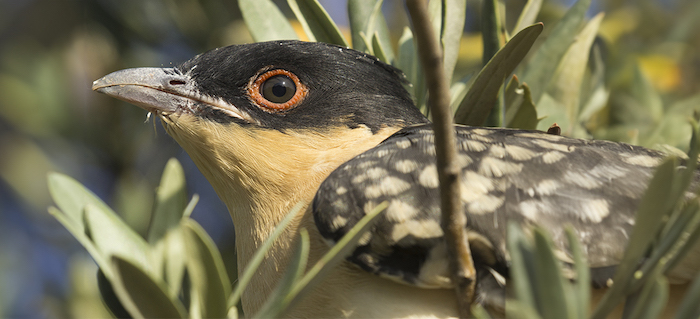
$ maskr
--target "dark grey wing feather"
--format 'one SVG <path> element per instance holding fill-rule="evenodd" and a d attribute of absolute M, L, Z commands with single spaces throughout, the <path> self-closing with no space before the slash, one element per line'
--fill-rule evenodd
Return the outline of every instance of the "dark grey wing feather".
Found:
<path fill-rule="evenodd" d="M 460 164 L 462 168 L 462 199 L 468 222 L 466 226 L 477 269 L 483 273 L 492 273 L 494 280 L 499 281 L 498 275 L 507 276 L 505 237 L 506 221 L 515 221 L 524 226 L 538 224 L 551 232 L 560 259 L 567 261 L 564 225 L 571 224 L 582 243 L 591 267 L 612 267 L 620 260 L 633 224 L 637 204 L 656 166 L 663 158 L 663 154 L 640 147 L 611 142 L 574 139 L 532 131 L 480 128 L 456 126 Z M 316 223 L 323 236 L 332 243 L 340 239 L 354 224 L 379 203 L 386 201 L 390 204 L 370 232 L 364 235 L 349 260 L 370 272 L 411 284 L 426 287 L 450 287 L 444 240 L 440 224 L 439 194 L 435 158 L 434 136 L 429 124 L 401 130 L 377 146 L 342 165 L 322 183 L 312 204 Z"/>

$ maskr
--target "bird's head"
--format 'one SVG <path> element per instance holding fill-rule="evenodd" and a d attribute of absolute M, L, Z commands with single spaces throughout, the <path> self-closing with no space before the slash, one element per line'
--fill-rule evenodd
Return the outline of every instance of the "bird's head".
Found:
<path fill-rule="evenodd" d="M 231 205 L 259 206 L 262 199 L 255 196 L 282 196 L 293 205 L 295 191 L 317 186 L 327 174 L 341 163 L 372 147 L 402 127 L 428 121 L 416 108 L 404 87 L 404 80 L 401 72 L 369 55 L 350 49 L 327 44 L 293 41 L 275 41 L 225 47 L 208 51 L 174 68 L 137 68 L 114 72 L 94 82 L 94 90 L 134 104 L 160 117 L 167 132 L 185 149 L 232 211 Z"/>

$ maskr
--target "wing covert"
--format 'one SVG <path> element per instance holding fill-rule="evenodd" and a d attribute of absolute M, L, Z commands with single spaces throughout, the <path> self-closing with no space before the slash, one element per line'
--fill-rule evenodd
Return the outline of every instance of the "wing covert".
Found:
<path fill-rule="evenodd" d="M 664 158 L 661 153 L 631 145 L 611 142 L 574 139 L 532 131 L 455 126 L 459 151 L 458 160 L 462 170 L 461 196 L 468 222 L 466 227 L 476 266 L 482 275 L 496 272 L 507 278 L 506 221 L 514 221 L 524 226 L 538 224 L 551 232 L 560 260 L 568 261 L 564 224 L 573 225 L 592 268 L 614 266 L 621 259 L 634 219 L 637 204 L 656 166 Z M 363 236 L 359 245 L 348 259 L 367 271 L 409 284 L 427 287 L 450 287 L 446 250 L 440 223 L 440 206 L 433 131 L 428 124 L 403 129 L 373 148 L 340 166 L 321 184 L 313 203 L 314 219 L 324 238 L 333 243 L 340 239 L 354 224 L 379 203 L 387 201 L 389 205 L 369 233 Z"/>

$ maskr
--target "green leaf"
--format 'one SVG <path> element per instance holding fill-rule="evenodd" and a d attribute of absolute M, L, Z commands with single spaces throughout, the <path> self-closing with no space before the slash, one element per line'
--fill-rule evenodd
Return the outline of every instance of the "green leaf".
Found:
<path fill-rule="evenodd" d="M 614 284 L 607 292 L 594 311 L 592 318 L 604 318 L 621 300 L 634 274 L 638 264 L 642 257 L 647 251 L 652 241 L 662 225 L 662 219 L 676 203 L 670 199 L 677 165 L 676 157 L 670 157 L 659 165 L 641 201 L 635 218 L 636 222 L 629 239 L 629 243 L 622 260 L 618 266 L 613 280 Z"/>
<path fill-rule="evenodd" d="M 464 99 L 475 79 L 475 75 L 469 74 L 464 77 L 453 83 L 450 88 L 450 108 L 454 114 L 462 100 Z"/>
<path fill-rule="evenodd" d="M 499 36 L 501 28 L 500 20 L 499 18 L 497 0 L 485 0 L 482 7 L 481 22 L 483 38 L 482 36 L 483 47 L 482 62 L 485 66 L 491 58 L 497 53 L 500 48 L 500 38 Z"/>
<path fill-rule="evenodd" d="M 544 319 L 573 318 L 569 312 L 567 298 L 571 295 L 570 289 L 566 289 L 564 279 L 561 271 L 560 262 L 554 255 L 552 246 L 545 232 L 539 228 L 535 228 L 533 233 L 535 245 L 535 262 L 536 284 L 543 288 L 538 290 L 539 294 L 536 296 L 538 309 Z"/>
<path fill-rule="evenodd" d="M 586 12 L 590 5 L 591 0 L 580 0 L 571 7 L 560 21 L 556 24 L 547 38 L 542 44 L 527 65 L 522 79 L 524 83 L 529 83 L 531 86 L 533 101 L 539 101 L 552 75 L 556 69 L 560 61 L 570 46 L 576 39 L 576 35 L 582 26 Z"/>
<path fill-rule="evenodd" d="M 285 16 L 273 2 L 269 0 L 239 0 L 238 3 L 245 23 L 253 39 L 257 42 L 288 39 L 299 39 L 293 28 Z"/>
<path fill-rule="evenodd" d="M 138 267 L 143 271 L 157 278 L 160 276 L 160 269 L 153 266 L 151 258 L 151 249 L 143 238 L 141 237 L 130 228 L 119 218 L 110 211 L 104 211 L 98 206 L 88 204 L 85 208 L 85 230 L 86 234 L 92 241 L 99 252 L 105 259 L 115 255 L 127 260 Z"/>
<path fill-rule="evenodd" d="M 667 279 L 656 272 L 644 287 L 634 305 L 634 307 L 628 318 L 651 319 L 658 318 L 666 305 L 668 298 L 669 291 Z"/>
<path fill-rule="evenodd" d="M 156 280 L 141 270 L 141 268 L 124 259 L 114 255 L 111 259 L 111 266 L 115 271 L 114 279 L 110 281 L 119 299 L 126 310 L 135 318 L 187 318 L 187 312 L 181 302 L 177 299 L 173 299 L 168 296 L 167 289 L 162 281 Z"/>
<path fill-rule="evenodd" d="M 105 258 L 91 240 L 85 233 L 84 224 L 82 223 L 76 223 L 67 215 L 55 207 L 49 207 L 48 212 L 58 220 L 78 241 L 89 253 L 107 277 L 112 278 L 113 274 L 107 259 Z"/>
<path fill-rule="evenodd" d="M 388 58 L 390 57 L 387 57 L 385 49 L 384 49 L 379 41 L 379 37 L 377 32 L 375 32 L 371 38 L 372 53 L 379 59 L 384 62 L 390 65 L 393 61 Z"/>
<path fill-rule="evenodd" d="M 633 79 L 631 93 L 637 103 L 638 108 L 633 111 L 641 114 L 637 115 L 649 123 L 656 124 L 655 130 L 649 134 L 643 142 L 646 145 L 652 144 L 656 141 L 661 125 L 658 125 L 663 118 L 664 112 L 663 102 L 660 95 L 653 86 L 651 82 L 638 66 L 635 66 Z"/>
<path fill-rule="evenodd" d="M 593 115 L 597 113 L 607 105 L 611 90 L 606 87 L 606 70 L 601 51 L 601 45 L 593 43 L 591 50 L 591 60 L 588 62 L 591 67 L 590 74 L 590 79 L 584 89 L 581 90 L 581 100 L 583 105 L 577 119 L 581 123 L 585 123 L 589 121 Z"/>
<path fill-rule="evenodd" d="M 507 123 L 506 127 L 512 128 L 527 129 L 534 130 L 539 122 L 537 111 L 531 97 L 529 86 L 523 82 L 523 84 L 519 83 L 518 78 L 514 75 L 508 84 L 505 91 L 505 101 L 506 107 L 505 122 Z"/>
<path fill-rule="evenodd" d="M 198 194 L 194 194 L 192 197 L 192 198 L 186 207 L 183 213 L 183 218 L 189 218 L 193 211 L 195 207 L 199 200 L 199 196 Z"/>
<path fill-rule="evenodd" d="M 501 23 L 499 18 L 498 5 L 497 0 L 487 0 L 483 2 L 481 16 L 482 42 L 483 44 L 482 62 L 485 66 L 491 58 L 496 54 L 501 47 L 500 41 Z M 485 126 L 500 127 L 504 125 L 505 112 L 503 102 L 503 94 L 499 86 L 499 91 L 493 105 L 491 107 L 490 111 L 484 124 Z"/>
<path fill-rule="evenodd" d="M 381 10 L 382 0 L 348 0 L 348 10 L 349 20 L 352 37 L 352 42 L 353 48 L 359 51 L 367 52 L 372 47 L 367 45 L 360 35 L 361 32 L 368 36 L 373 35 L 376 31 L 380 35 L 378 40 L 386 51 L 386 56 L 393 60 L 394 53 L 391 51 L 391 45 L 390 36 L 386 22 Z"/>
<path fill-rule="evenodd" d="M 272 233 L 257 250 L 249 262 L 239 279 L 238 284 L 228 300 L 227 306 L 232 307 L 238 303 L 243 292 L 255 273 L 257 269 L 264 259 L 265 256 L 277 238 L 284 232 L 287 227 L 304 206 L 304 202 L 299 202 L 294 206 L 283 220 L 277 225 Z"/>
<path fill-rule="evenodd" d="M 607 104 L 611 93 L 609 89 L 602 85 L 595 89 L 589 97 L 587 102 L 583 106 L 579 115 L 578 120 L 579 123 L 584 123 L 591 119 L 593 115 L 597 113 L 604 108 Z"/>
<path fill-rule="evenodd" d="M 535 291 L 539 286 L 531 283 L 530 279 L 536 278 L 532 268 L 534 260 L 532 250 L 519 225 L 515 222 L 510 221 L 507 226 L 507 245 L 511 260 L 511 265 L 510 269 L 511 275 L 511 279 L 514 295 L 522 306 L 533 310 L 537 308 L 535 301 Z M 510 307 L 511 302 L 506 302 L 506 313 L 511 314 Z"/>
<path fill-rule="evenodd" d="M 299 231 L 300 238 L 294 254 L 285 271 L 284 275 L 273 292 L 268 297 L 265 303 L 253 318 L 277 318 L 282 316 L 282 312 L 287 309 L 289 300 L 286 297 L 302 275 L 306 267 L 309 251 L 309 238 L 308 231 L 303 228 Z"/>
<path fill-rule="evenodd" d="M 399 52 L 398 57 L 395 61 L 395 66 L 402 70 L 405 74 L 407 79 L 412 85 L 407 88 L 414 98 L 417 106 L 423 114 L 426 114 L 427 110 L 425 102 L 427 91 L 422 70 L 413 39 L 412 31 L 407 27 L 405 27 L 398 43 Z"/>
<path fill-rule="evenodd" d="M 681 319 L 700 318 L 700 303 L 697 301 L 700 300 L 700 276 L 698 276 L 693 282 L 687 291 L 681 303 L 676 312 L 675 319 Z"/>
<path fill-rule="evenodd" d="M 538 125 L 539 130 L 546 131 L 552 122 L 557 122 L 562 129 L 562 135 L 578 137 L 586 137 L 578 120 L 580 111 L 581 91 L 584 78 L 592 45 L 604 15 L 603 13 L 598 13 L 576 36 L 576 40 L 563 55 L 555 72 L 549 76 L 546 92 L 550 97 L 557 101 L 558 108 L 552 109 L 538 108 L 538 115 L 548 117 L 548 122 L 543 122 Z"/>
<path fill-rule="evenodd" d="M 474 83 L 456 111 L 455 118 L 456 123 L 470 125 L 482 125 L 486 119 L 491 109 L 498 99 L 500 89 L 506 77 L 510 75 L 516 67 L 529 51 L 535 41 L 543 29 L 543 24 L 535 24 L 525 29 L 513 37 L 489 62 L 479 73 Z"/>
<path fill-rule="evenodd" d="M 461 40 L 464 28 L 467 4 L 465 0 L 445 0 L 443 14 L 443 26 L 440 37 L 443 50 L 443 64 L 448 84 L 452 82 L 454 70 L 458 60 Z"/>
<path fill-rule="evenodd" d="M 682 235 L 680 245 L 675 248 L 672 254 L 666 262 L 664 269 L 665 273 L 667 273 L 675 268 L 690 252 L 697 245 L 700 240 L 700 211 L 698 208 L 697 198 L 689 204 L 689 208 L 687 208 L 687 214 L 692 215 L 690 220 L 682 231 Z"/>
<path fill-rule="evenodd" d="M 193 303 L 198 301 L 199 307 L 193 307 L 199 310 L 202 318 L 222 318 L 226 317 L 229 308 L 227 304 L 227 300 L 230 294 L 230 282 L 227 274 L 220 254 L 213 240 L 209 237 L 204 229 L 192 219 L 188 219 L 183 221 L 187 260 L 187 267 L 193 291 L 192 297 Z"/>
<path fill-rule="evenodd" d="M 590 270 L 584 254 L 582 246 L 571 226 L 567 226 L 565 229 L 569 245 L 573 258 L 576 276 L 574 292 L 571 300 L 574 302 L 576 310 L 577 318 L 584 319 L 589 317 L 590 292 L 591 288 Z"/>
<path fill-rule="evenodd" d="M 492 319 L 488 312 L 485 310 L 483 306 L 478 303 L 474 303 L 471 307 L 471 313 L 474 318 L 475 319 Z"/>
<path fill-rule="evenodd" d="M 162 175 L 160 184 L 156 192 L 155 206 L 148 234 L 148 242 L 154 244 L 163 237 L 168 230 L 178 226 L 187 205 L 187 196 L 184 171 L 181 165 L 175 158 L 171 158 L 166 164 Z"/>
<path fill-rule="evenodd" d="M 49 192 L 59 208 L 65 215 L 73 226 L 78 231 L 84 231 L 83 218 L 83 211 L 86 205 L 91 204 L 103 211 L 115 214 L 106 204 L 93 193 L 71 177 L 61 174 L 52 172 L 48 174 L 48 182 Z"/>
<path fill-rule="evenodd" d="M 506 318 L 529 319 L 540 319 L 542 318 L 533 307 L 519 300 L 508 300 L 506 303 Z"/>
<path fill-rule="evenodd" d="M 288 0 L 287 2 L 302 26 L 306 34 L 310 41 L 315 41 L 329 43 L 349 47 L 348 43 L 337 26 L 332 20 L 326 11 L 317 0 Z"/>
<path fill-rule="evenodd" d="M 510 34 L 515 34 L 519 32 L 526 27 L 535 23 L 538 14 L 542 5 L 543 0 L 528 0 L 519 16 L 514 28 Z"/>
<path fill-rule="evenodd" d="M 186 267 L 186 252 L 183 232 L 181 227 L 171 228 L 153 247 L 152 255 L 157 265 L 162 265 L 163 272 L 163 277 L 169 288 L 170 297 L 173 298 L 178 296 L 182 287 L 182 282 Z"/>
<path fill-rule="evenodd" d="M 314 265 L 295 285 L 286 297 L 285 301 L 290 308 L 313 287 L 321 281 L 330 271 L 334 266 L 342 261 L 357 247 L 357 243 L 362 235 L 372 226 L 375 219 L 389 204 L 386 202 L 382 202 L 366 215 L 349 231 L 318 261 Z"/>

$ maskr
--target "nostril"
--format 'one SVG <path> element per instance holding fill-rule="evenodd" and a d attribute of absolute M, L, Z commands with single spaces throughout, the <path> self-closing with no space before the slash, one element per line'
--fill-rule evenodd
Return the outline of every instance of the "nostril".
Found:
<path fill-rule="evenodd" d="M 185 81 L 179 80 L 170 80 L 169 83 L 171 85 L 184 85 L 185 83 Z"/>

